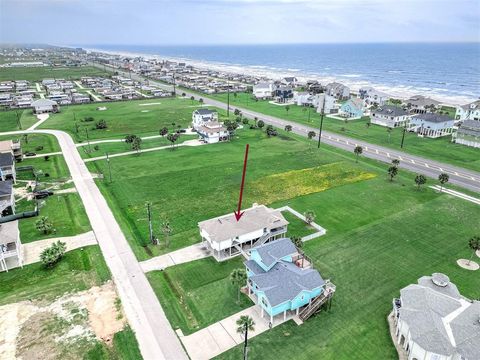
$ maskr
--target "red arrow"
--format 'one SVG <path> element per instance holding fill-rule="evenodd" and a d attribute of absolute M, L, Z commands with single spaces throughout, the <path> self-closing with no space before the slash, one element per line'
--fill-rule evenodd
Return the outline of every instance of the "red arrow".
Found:
<path fill-rule="evenodd" d="M 239 200 L 238 205 L 238 210 L 233 212 L 238 223 L 244 212 L 241 212 L 242 199 L 245 179 L 246 171 L 248 156 L 249 144 L 246 144 L 246 147 L 244 161 L 242 179 L 241 183 Z"/>

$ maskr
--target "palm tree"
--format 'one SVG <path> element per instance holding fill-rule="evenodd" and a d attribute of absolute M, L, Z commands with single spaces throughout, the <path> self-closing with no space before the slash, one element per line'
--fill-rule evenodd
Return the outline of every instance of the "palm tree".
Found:
<path fill-rule="evenodd" d="M 297 236 L 293 236 L 290 238 L 291 240 L 298 249 L 299 247 L 299 249 L 303 247 L 303 242 L 301 237 Z"/>
<path fill-rule="evenodd" d="M 314 212 L 311 210 L 309 210 L 304 213 L 305 221 L 306 223 L 310 225 L 314 220 L 316 216 Z"/>
<path fill-rule="evenodd" d="M 469 265 L 475 253 L 480 250 L 480 236 L 474 236 L 469 240 L 468 245 L 469 247 L 473 252 L 468 262 Z"/>
<path fill-rule="evenodd" d="M 316 136 L 316 135 L 315 131 L 309 131 L 307 135 L 308 139 L 311 140 Z"/>
<path fill-rule="evenodd" d="M 426 183 L 427 180 L 425 176 L 421 174 L 417 174 L 415 178 L 415 182 L 417 185 L 418 189 L 420 189 L 420 186 Z"/>
<path fill-rule="evenodd" d="M 284 129 L 286 132 L 291 132 L 292 130 L 292 126 L 290 125 L 286 125 Z"/>
<path fill-rule="evenodd" d="M 290 109 L 290 107 L 291 106 L 287 105 L 286 104 L 285 109 L 287 113 L 287 117 L 288 115 L 288 113 Z"/>
<path fill-rule="evenodd" d="M 354 149 L 354 153 L 356 156 L 356 161 L 358 164 L 358 159 L 359 155 L 363 153 L 363 148 L 361 146 L 357 145 Z"/>
<path fill-rule="evenodd" d="M 254 331 L 255 329 L 255 324 L 254 319 L 247 315 L 243 315 L 235 322 L 238 326 L 237 328 L 237 332 L 244 335 L 244 345 L 243 356 L 244 360 L 248 359 L 247 358 L 248 342 L 248 331 Z"/>
<path fill-rule="evenodd" d="M 140 137 L 136 136 L 133 140 L 131 145 L 132 149 L 136 151 L 138 155 L 140 152 L 142 139 Z"/>
<path fill-rule="evenodd" d="M 444 184 L 448 182 L 449 180 L 449 175 L 446 173 L 441 173 L 438 177 L 439 182 L 440 182 L 441 186 L 440 193 L 441 191 L 442 193 Z"/>
<path fill-rule="evenodd" d="M 400 160 L 398 159 L 393 159 L 392 162 L 393 165 L 398 167 L 399 163 L 400 165 Z"/>
<path fill-rule="evenodd" d="M 200 104 L 203 104 L 204 102 L 203 98 L 201 98 L 198 100 Z"/>
<path fill-rule="evenodd" d="M 195 97 L 193 96 L 191 96 L 190 99 L 192 103 L 192 105 L 195 99 Z"/>
<path fill-rule="evenodd" d="M 168 134 L 168 129 L 167 127 L 163 127 L 163 128 L 159 130 L 159 135 L 161 135 L 163 137 Z"/>
<path fill-rule="evenodd" d="M 393 179 L 398 173 L 398 168 L 395 166 L 390 166 L 388 169 L 388 174 L 390 177 L 390 181 L 393 181 Z"/>
<path fill-rule="evenodd" d="M 247 277 L 246 271 L 243 269 L 235 269 L 231 272 L 230 276 L 230 280 L 232 284 L 238 288 L 237 299 L 237 304 L 241 303 L 240 302 L 240 291 L 242 286 L 246 283 Z"/>
<path fill-rule="evenodd" d="M 44 216 L 37 220 L 35 224 L 37 230 L 41 232 L 43 232 L 44 235 L 48 234 L 53 231 L 54 233 L 55 231 L 54 227 L 53 229 L 53 224 L 49 221 L 48 217 Z"/>

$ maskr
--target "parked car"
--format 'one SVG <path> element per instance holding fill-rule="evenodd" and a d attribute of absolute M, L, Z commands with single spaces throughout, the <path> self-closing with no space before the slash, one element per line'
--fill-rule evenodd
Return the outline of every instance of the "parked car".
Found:
<path fill-rule="evenodd" d="M 54 195 L 53 191 L 41 190 L 34 193 L 34 197 L 37 199 L 42 199 L 47 197 L 50 196 Z"/>
<path fill-rule="evenodd" d="M 35 156 L 37 154 L 34 152 L 26 152 L 24 155 L 27 157 Z"/>

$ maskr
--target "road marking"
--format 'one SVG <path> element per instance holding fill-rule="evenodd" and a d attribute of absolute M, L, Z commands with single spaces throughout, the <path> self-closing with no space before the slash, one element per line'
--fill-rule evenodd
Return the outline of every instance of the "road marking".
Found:
<path fill-rule="evenodd" d="M 412 158 L 411 161 L 410 159 L 411 163 L 415 164 L 415 162 Z"/>
<path fill-rule="evenodd" d="M 378 149 L 375 149 L 376 154 L 380 154 L 379 153 Z"/>
<path fill-rule="evenodd" d="M 403 158 L 400 156 L 398 156 L 398 159 L 402 161 L 403 161 Z"/>
<path fill-rule="evenodd" d="M 426 166 L 424 167 L 430 168 L 430 167 L 427 163 L 423 164 Z"/>
<path fill-rule="evenodd" d="M 459 176 L 458 172 L 454 172 L 455 175 Z"/>
<path fill-rule="evenodd" d="M 386 155 L 389 159 L 390 157 L 390 153 L 386 153 Z"/>

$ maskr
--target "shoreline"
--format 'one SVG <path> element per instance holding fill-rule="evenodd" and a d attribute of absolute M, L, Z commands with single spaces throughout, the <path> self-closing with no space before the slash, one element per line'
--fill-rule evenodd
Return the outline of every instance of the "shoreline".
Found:
<path fill-rule="evenodd" d="M 398 98 L 404 100 L 416 95 L 421 95 L 435 99 L 448 106 L 464 105 L 475 101 L 480 98 L 470 97 L 466 95 L 458 95 L 440 94 L 433 89 L 404 85 L 394 86 L 377 83 L 373 83 L 366 80 L 360 80 L 354 81 L 361 75 L 355 74 L 345 74 L 340 76 L 322 75 L 303 72 L 299 69 L 280 69 L 267 66 L 257 65 L 250 65 L 232 64 L 178 57 L 164 56 L 160 54 L 154 54 L 125 51 L 106 50 L 95 48 L 83 48 L 89 52 L 95 52 L 126 57 L 142 57 L 146 59 L 165 60 L 176 62 L 184 62 L 198 69 L 205 70 L 209 70 L 269 78 L 275 80 L 290 76 L 294 76 L 301 82 L 305 82 L 308 80 L 316 80 L 323 84 L 336 81 L 349 86 L 352 92 L 356 92 L 362 87 L 372 87 L 377 90 L 386 93 L 394 98 Z"/>

